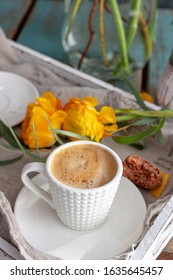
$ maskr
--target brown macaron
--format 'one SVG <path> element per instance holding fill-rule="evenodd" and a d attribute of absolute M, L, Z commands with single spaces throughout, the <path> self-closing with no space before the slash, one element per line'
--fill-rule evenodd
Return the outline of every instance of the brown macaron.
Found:
<path fill-rule="evenodd" d="M 129 155 L 123 162 L 123 175 L 133 182 L 135 184 L 140 187 L 151 190 L 158 188 L 161 185 L 162 181 L 162 175 L 159 169 L 151 163 L 144 159 L 138 156 L 134 155 Z"/>

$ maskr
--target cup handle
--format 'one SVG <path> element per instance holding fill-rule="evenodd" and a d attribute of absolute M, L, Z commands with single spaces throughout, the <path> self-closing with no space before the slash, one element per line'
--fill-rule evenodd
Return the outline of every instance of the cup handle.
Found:
<path fill-rule="evenodd" d="M 32 172 L 37 172 L 44 175 L 42 176 L 44 176 L 46 172 L 45 165 L 44 163 L 34 162 L 35 163 L 30 163 L 25 165 L 22 170 L 21 175 L 21 179 L 24 184 L 27 188 L 33 192 L 38 196 L 48 203 L 53 209 L 55 208 L 53 204 L 52 199 L 49 193 L 44 190 L 32 180 L 28 177 L 28 174 Z"/>

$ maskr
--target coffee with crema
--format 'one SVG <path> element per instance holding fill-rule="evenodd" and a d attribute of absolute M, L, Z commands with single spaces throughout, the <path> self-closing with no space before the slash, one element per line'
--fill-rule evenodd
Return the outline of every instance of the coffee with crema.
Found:
<path fill-rule="evenodd" d="M 111 181 L 115 177 L 117 170 L 117 164 L 115 158 L 108 151 L 103 149 L 100 147 L 88 144 L 81 144 L 65 148 L 56 153 L 52 159 L 51 164 L 51 171 L 54 177 L 66 185 L 76 188 L 88 189 L 100 187 L 104 185 Z"/>

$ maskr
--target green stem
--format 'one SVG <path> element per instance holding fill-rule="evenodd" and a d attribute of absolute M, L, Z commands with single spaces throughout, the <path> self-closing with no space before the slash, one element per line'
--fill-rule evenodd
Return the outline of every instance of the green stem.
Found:
<path fill-rule="evenodd" d="M 105 40 L 104 25 L 104 0 L 100 0 L 100 35 L 101 43 L 103 58 L 105 66 L 108 66 L 109 62 L 108 64 L 107 54 L 106 56 Z"/>
<path fill-rule="evenodd" d="M 121 127 L 116 130 L 116 133 L 122 131 L 124 131 L 132 126 L 133 125 L 129 124 L 128 125 Z"/>
<path fill-rule="evenodd" d="M 127 121 L 137 119 L 135 118 L 140 118 L 138 116 L 132 115 L 123 115 L 121 116 L 116 116 L 116 123 Z"/>
<path fill-rule="evenodd" d="M 75 4 L 74 5 L 73 9 L 71 13 L 69 22 L 68 27 L 67 33 L 66 36 L 66 41 L 67 39 L 67 38 L 71 29 L 72 25 L 78 10 L 81 3 L 81 0 L 76 0 Z"/>
<path fill-rule="evenodd" d="M 140 117 L 151 117 L 164 118 L 162 117 L 169 118 L 173 118 L 173 110 L 153 111 L 136 110 L 126 109 L 115 109 L 115 113 L 117 114 L 118 113 L 128 114 Z"/>
<path fill-rule="evenodd" d="M 117 31 L 118 40 L 119 46 L 119 50 L 121 54 L 121 59 L 122 67 L 125 73 L 128 74 L 129 74 L 130 71 L 129 66 L 128 56 L 126 38 L 124 28 L 120 12 L 117 2 L 117 0 L 109 0 L 109 4 L 111 8 L 112 14 L 115 24 Z"/>
<path fill-rule="evenodd" d="M 128 25 L 127 36 L 127 49 L 129 50 L 135 37 L 138 28 L 139 16 L 141 8 L 141 0 L 133 0 L 131 5 L 130 12 L 130 21 Z"/>
<path fill-rule="evenodd" d="M 75 133 L 68 131 L 57 129 L 53 129 L 53 132 L 59 134 L 64 135 L 70 137 L 77 138 L 83 140 L 88 140 L 90 139 L 86 136 Z"/>
<path fill-rule="evenodd" d="M 151 54 L 152 47 L 151 44 L 151 40 L 147 24 L 143 14 L 141 13 L 139 18 L 142 30 L 145 40 L 145 45 L 146 59 L 148 60 L 150 58 Z"/>

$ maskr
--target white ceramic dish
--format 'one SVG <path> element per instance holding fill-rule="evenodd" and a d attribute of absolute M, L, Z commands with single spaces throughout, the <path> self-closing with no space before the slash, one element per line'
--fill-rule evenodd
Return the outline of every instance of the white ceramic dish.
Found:
<path fill-rule="evenodd" d="M 12 126 L 16 125 L 23 121 L 24 117 L 25 117 L 26 109 L 28 104 L 34 101 L 35 97 L 39 96 L 37 89 L 34 86 L 31 82 L 24 78 L 20 76 L 13 73 L 0 71 L 0 119 L 2 120 L 9 125 Z"/>
<path fill-rule="evenodd" d="M 62 225 L 54 211 L 50 206 L 25 187 L 23 187 L 18 196 L 15 203 L 14 212 L 22 233 L 27 242 L 36 249 L 54 256 L 61 259 L 109 259 L 127 250 L 133 243 L 137 241 L 141 234 L 143 229 L 144 220 L 146 215 L 146 205 L 140 192 L 135 185 L 123 176 L 110 212 L 106 222 L 98 229 L 94 231 L 82 233 L 67 229 L 66 227 Z M 41 184 L 46 189 L 48 186 L 45 180 L 41 175 L 37 175 L 34 179 L 37 184 Z"/>

